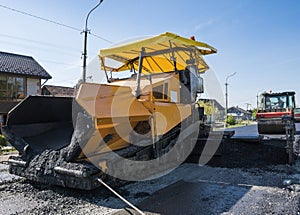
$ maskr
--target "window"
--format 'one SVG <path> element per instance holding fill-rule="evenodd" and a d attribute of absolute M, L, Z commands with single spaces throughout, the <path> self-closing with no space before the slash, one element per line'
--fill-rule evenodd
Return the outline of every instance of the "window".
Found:
<path fill-rule="evenodd" d="M 287 108 L 287 96 L 283 95 L 285 96 L 268 96 L 266 97 L 266 101 L 265 103 L 266 109 L 282 109 Z"/>
<path fill-rule="evenodd" d="M 164 86 L 164 95 L 163 96 L 166 101 L 168 98 L 168 83 L 165 83 Z"/>
<path fill-rule="evenodd" d="M 24 78 L 18 77 L 16 77 L 15 80 L 15 84 L 16 90 L 15 90 L 17 97 L 18 98 L 23 99 L 21 98 L 25 98 L 24 82 Z"/>
<path fill-rule="evenodd" d="M 279 108 L 287 108 L 287 97 L 285 96 L 280 96 L 278 99 L 278 104 Z"/>
<path fill-rule="evenodd" d="M 153 87 L 153 97 L 158 100 L 168 100 L 169 96 L 168 95 L 168 83 L 164 83 L 164 84 L 159 85 L 155 87 Z"/>
<path fill-rule="evenodd" d="M 163 85 L 160 85 L 153 88 L 153 97 L 156 99 L 163 99 Z"/>
<path fill-rule="evenodd" d="M 3 75 L 0 75 L 0 99 L 3 100 L 10 100 L 21 99 L 25 98 L 25 78 L 21 77 L 15 77 Z"/>
<path fill-rule="evenodd" d="M 295 106 L 294 97 L 293 95 L 289 95 L 288 97 L 289 103 L 289 108 L 293 108 L 294 110 Z"/>
<path fill-rule="evenodd" d="M 6 98 L 7 96 L 7 80 L 6 76 L 0 76 L 0 98 L 3 99 L 1 98 Z"/>

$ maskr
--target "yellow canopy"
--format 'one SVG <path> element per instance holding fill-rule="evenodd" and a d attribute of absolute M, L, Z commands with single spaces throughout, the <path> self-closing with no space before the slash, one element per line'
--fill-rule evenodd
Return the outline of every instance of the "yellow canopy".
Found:
<path fill-rule="evenodd" d="M 105 49 L 100 50 L 99 54 L 102 64 L 106 62 L 106 58 L 122 63 L 117 66 L 109 66 L 105 65 L 106 69 L 116 72 L 133 69 L 137 71 L 139 63 L 139 56 L 142 51 L 143 59 L 142 72 L 145 74 L 154 73 L 158 73 L 174 71 L 175 66 L 177 70 L 184 70 L 188 64 L 197 64 L 200 73 L 206 71 L 208 67 L 203 58 L 202 55 L 212 54 L 217 52 L 217 50 L 205 43 L 200 42 L 182 37 L 172 33 L 166 32 L 166 33 L 156 36 L 125 44 L 120 45 Z M 104 65 L 102 65 L 103 69 Z"/>

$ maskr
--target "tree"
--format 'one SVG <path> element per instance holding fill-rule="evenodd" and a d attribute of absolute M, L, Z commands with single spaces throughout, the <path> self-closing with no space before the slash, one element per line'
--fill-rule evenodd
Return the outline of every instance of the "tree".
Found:
<path fill-rule="evenodd" d="M 200 101 L 199 99 L 198 103 L 199 107 L 203 107 L 204 109 L 204 114 L 206 115 L 209 122 L 213 121 L 218 113 L 217 107 L 216 109 L 213 105 L 212 105 L 210 101 Z"/>
<path fill-rule="evenodd" d="M 3 135 L 0 135 L 0 151 L 1 153 L 1 149 L 6 146 L 8 145 L 8 141 L 6 139 Z"/>
<path fill-rule="evenodd" d="M 226 124 L 233 125 L 237 124 L 236 123 L 236 119 L 231 115 L 229 115 L 226 120 Z"/>
<path fill-rule="evenodd" d="M 253 119 L 256 119 L 256 115 L 258 110 L 256 108 L 252 110 L 252 115 Z"/>
<path fill-rule="evenodd" d="M 211 115 L 215 113 L 214 107 L 209 103 L 211 102 L 198 101 L 198 103 L 200 107 L 204 107 L 205 114 L 207 115 Z"/>

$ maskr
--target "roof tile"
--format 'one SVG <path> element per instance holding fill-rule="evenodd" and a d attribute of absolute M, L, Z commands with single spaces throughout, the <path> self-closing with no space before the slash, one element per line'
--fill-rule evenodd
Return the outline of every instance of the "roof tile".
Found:
<path fill-rule="evenodd" d="M 46 71 L 33 57 L 10 53 L 0 51 L 0 72 L 16 74 L 23 74 L 32 76 L 36 76 L 45 79 L 50 79 L 52 78 Z"/>

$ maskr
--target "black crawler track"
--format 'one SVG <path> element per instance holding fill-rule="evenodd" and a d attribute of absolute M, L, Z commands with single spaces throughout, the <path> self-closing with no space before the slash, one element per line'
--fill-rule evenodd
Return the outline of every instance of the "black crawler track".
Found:
<path fill-rule="evenodd" d="M 30 180 L 50 185 L 57 185 L 66 187 L 90 190 L 100 186 L 100 183 L 96 180 L 100 178 L 106 181 L 107 183 L 122 184 L 121 180 L 110 177 L 92 164 L 85 161 L 76 161 L 69 159 L 70 155 L 70 146 L 73 150 L 80 147 L 78 142 L 76 146 L 71 144 L 68 146 L 59 150 L 46 150 L 39 154 L 30 157 L 22 156 L 12 156 L 9 160 L 10 167 L 9 169 L 10 173 L 24 177 Z M 156 157 L 155 151 L 151 143 L 144 147 L 133 145 L 106 155 L 108 168 L 120 170 L 125 170 L 119 174 L 125 177 L 132 175 L 138 174 L 136 171 L 132 172 L 122 168 L 123 160 L 119 158 L 126 158 L 130 160 L 150 160 Z M 160 139 L 155 145 L 160 148 L 160 155 L 167 153 L 175 144 L 180 132 L 180 125 L 179 125 L 163 136 Z M 158 171 L 162 171 L 173 167 L 175 160 L 170 160 L 168 164 L 159 168 L 149 171 L 149 174 L 154 174 Z M 145 172 L 144 166 L 141 166 L 140 170 Z M 193 134 L 192 130 L 189 136 Z M 176 159 L 180 159 L 179 155 Z M 163 164 L 167 164 L 164 160 Z"/>

